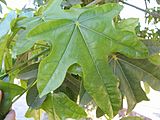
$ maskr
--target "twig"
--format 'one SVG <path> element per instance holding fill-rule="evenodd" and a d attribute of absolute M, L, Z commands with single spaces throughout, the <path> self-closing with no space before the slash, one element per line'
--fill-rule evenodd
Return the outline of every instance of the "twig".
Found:
<path fill-rule="evenodd" d="M 159 14 L 156 12 L 151 12 L 147 10 L 145 10 L 134 5 L 128 3 L 121 0 L 118 1 L 120 2 L 127 5 L 137 9 L 143 12 L 147 13 L 156 18 L 160 18 L 160 14 Z"/>
<path fill-rule="evenodd" d="M 148 9 L 147 1 L 145 0 L 144 0 L 146 9 Z"/>
<path fill-rule="evenodd" d="M 147 2 L 148 1 L 144 0 L 145 4 L 146 10 L 148 10 L 148 7 Z M 147 21 L 147 13 L 145 13 L 145 24 Z"/>

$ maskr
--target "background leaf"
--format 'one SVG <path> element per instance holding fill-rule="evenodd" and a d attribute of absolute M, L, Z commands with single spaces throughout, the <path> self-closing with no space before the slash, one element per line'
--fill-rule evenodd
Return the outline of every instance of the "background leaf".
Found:
<path fill-rule="evenodd" d="M 12 21 L 13 20 L 17 17 L 15 12 L 14 11 L 10 11 L 12 12 L 8 13 L 7 17 L 0 23 L 0 31 L 1 29 L 0 34 L 0 39 L 10 31 L 10 25 Z"/>
<path fill-rule="evenodd" d="M 3 97 L 1 102 L 0 105 L 0 118 L 1 120 L 4 119 L 4 118 L 9 111 L 10 107 L 11 107 L 13 98 L 21 93 L 23 92 L 21 91 L 25 90 L 21 87 L 14 84 L 3 82 L 1 79 L 0 81 L 0 89 L 3 93 Z"/>
<path fill-rule="evenodd" d="M 36 64 L 32 64 L 28 66 L 27 66 L 18 73 L 17 78 L 23 80 L 36 79 L 37 77 L 39 63 L 34 63 Z"/>
<path fill-rule="evenodd" d="M 31 87 L 27 93 L 26 98 L 27 104 L 30 108 L 35 109 L 41 108 L 40 107 L 46 98 L 46 96 L 42 96 L 44 97 L 40 98 L 38 92 L 36 85 L 35 85 Z"/>
<path fill-rule="evenodd" d="M 70 100 L 65 94 L 61 93 L 56 93 L 58 94 L 49 94 L 45 102 L 43 103 L 42 108 L 43 109 L 48 113 L 53 115 L 54 117 L 51 118 L 55 118 L 56 113 L 60 119 L 72 118 L 75 119 L 85 118 L 86 117 L 86 113 L 84 112 L 83 108 L 79 107 L 76 103 Z"/>
<path fill-rule="evenodd" d="M 132 73 L 132 77 L 134 75 L 136 77 L 135 80 L 147 82 L 154 90 L 160 90 L 160 85 L 159 87 L 160 81 L 160 77 L 159 73 L 160 67 L 153 64 L 146 59 L 133 59 L 126 57 L 122 55 L 118 55 L 117 57 L 120 63 L 125 67 L 127 71 Z"/>
<path fill-rule="evenodd" d="M 149 55 L 149 61 L 153 63 L 153 64 L 160 65 L 160 42 L 155 40 L 143 40 L 143 42 L 148 48 L 150 57 Z"/>
<path fill-rule="evenodd" d="M 12 21 L 17 17 L 15 12 L 13 11 L 12 11 L 9 13 L 8 14 L 4 20 L 0 23 L 0 70 L 2 66 L 2 62 L 4 55 L 4 54 L 7 48 L 7 44 L 9 37 L 9 35 L 7 35 L 8 31 L 9 33 L 11 29 L 11 25 L 10 27 Z"/>
<path fill-rule="evenodd" d="M 41 110 L 36 110 L 29 108 L 31 109 L 28 109 L 25 115 L 26 118 L 34 118 L 34 120 L 41 120 L 41 116 L 42 114 Z"/>
<path fill-rule="evenodd" d="M 133 67 L 126 63 L 125 63 L 124 59 L 121 59 L 123 58 L 119 56 L 121 55 L 117 55 L 115 59 L 112 59 L 111 63 L 113 70 L 113 71 L 120 81 L 120 89 L 123 95 L 126 96 L 128 105 L 128 112 L 132 111 L 136 104 L 142 101 L 143 100 L 148 100 L 148 99 L 145 93 L 141 87 L 140 82 L 142 80 L 141 78 L 141 74 L 135 69 L 137 68 L 131 68 Z"/>

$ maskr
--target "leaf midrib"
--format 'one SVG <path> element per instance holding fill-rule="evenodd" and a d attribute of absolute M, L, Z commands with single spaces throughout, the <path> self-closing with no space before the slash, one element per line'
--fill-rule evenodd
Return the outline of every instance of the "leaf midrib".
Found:
<path fill-rule="evenodd" d="M 61 56 L 58 62 L 55 67 L 55 70 L 56 70 L 58 66 L 64 55 L 67 49 L 68 48 L 71 41 L 71 39 L 73 35 L 74 31 L 76 27 L 76 25 L 74 25 L 74 27 L 71 33 L 71 35 L 65 48 L 62 54 L 61 55 Z M 53 75 L 55 71 L 54 70 L 52 75 L 51 73 L 51 75 L 50 79 L 51 79 Z M 73 24 L 69 25 L 72 26 L 72 25 Z M 48 83 L 47 84 L 48 86 Z"/>
<path fill-rule="evenodd" d="M 126 75 L 123 70 L 121 65 L 117 59 L 116 61 L 120 68 L 121 72 L 124 77 L 127 84 L 128 84 L 129 88 L 131 88 L 131 92 L 133 97 L 136 101 L 137 103 L 137 100 L 135 96 L 134 95 L 133 90 L 132 92 L 132 87 L 131 87 L 129 82 L 127 81 L 129 81 L 126 76 Z"/>
<path fill-rule="evenodd" d="M 103 36 L 111 41 L 112 41 L 117 44 L 121 44 L 120 45 L 128 47 L 129 49 L 133 49 L 134 51 L 138 51 L 139 53 L 143 53 L 139 50 L 136 50 L 134 47 L 130 46 L 127 45 L 117 41 L 117 40 L 114 39 L 103 33 L 101 33 L 95 30 L 91 29 L 88 27 L 81 24 L 80 25 L 80 26 L 93 32 L 101 36 Z"/>
<path fill-rule="evenodd" d="M 96 62 L 95 64 L 95 60 L 91 53 L 91 51 L 90 51 L 88 46 L 82 33 L 80 27 L 78 27 L 81 37 L 82 36 L 84 44 L 86 45 L 87 49 L 92 61 L 93 62 L 99 77 L 100 77 L 101 80 L 104 84 L 105 87 L 105 84 L 101 75 L 98 68 Z M 105 88 L 107 93 L 109 97 L 107 98 L 109 98 L 109 102 L 112 107 L 112 112 L 113 110 L 113 106 L 112 105 L 110 96 L 107 89 L 106 90 L 106 86 Z"/>
<path fill-rule="evenodd" d="M 155 76 L 149 72 L 144 70 L 144 69 L 141 68 L 133 64 L 129 63 L 129 62 L 122 59 L 118 57 L 118 59 L 122 61 L 123 62 L 127 63 L 129 65 L 141 70 L 146 73 L 153 77 L 154 78 L 158 80 L 160 79 L 156 78 L 156 76 Z"/>

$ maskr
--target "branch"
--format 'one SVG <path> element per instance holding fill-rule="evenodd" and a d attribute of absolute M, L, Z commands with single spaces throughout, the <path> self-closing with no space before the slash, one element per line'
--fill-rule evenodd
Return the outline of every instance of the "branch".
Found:
<path fill-rule="evenodd" d="M 145 0 L 144 0 L 146 9 L 148 9 L 147 1 Z"/>
<path fill-rule="evenodd" d="M 145 4 L 146 10 L 148 10 L 147 0 L 144 0 Z M 145 24 L 147 21 L 147 13 L 145 13 Z"/>
<path fill-rule="evenodd" d="M 159 14 L 156 12 L 151 12 L 147 10 L 140 8 L 134 5 L 128 3 L 121 0 L 118 1 L 120 2 L 127 5 L 137 9 L 143 12 L 147 13 L 156 18 L 160 18 L 160 14 Z"/>

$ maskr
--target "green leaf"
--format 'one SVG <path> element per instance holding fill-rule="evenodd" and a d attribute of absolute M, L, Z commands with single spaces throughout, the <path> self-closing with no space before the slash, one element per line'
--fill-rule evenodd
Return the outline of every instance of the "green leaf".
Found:
<path fill-rule="evenodd" d="M 3 93 L 3 97 L 2 100 L 0 104 L 0 119 L 2 120 L 6 115 L 9 111 L 11 107 L 13 98 L 21 93 L 23 92 L 21 91 L 25 90 L 21 87 L 14 84 L 3 82 L 1 79 L 0 82 L 0 91 L 1 89 Z"/>
<path fill-rule="evenodd" d="M 50 0 L 48 3 L 48 5 L 45 10 L 44 9 L 41 16 L 29 17 L 22 20 L 17 23 L 18 24 L 17 27 L 25 29 L 19 32 L 18 41 L 17 39 L 16 44 L 13 49 L 13 56 L 15 56 L 23 53 L 30 49 L 34 44 L 37 41 L 32 40 L 28 40 L 26 37 L 29 31 L 41 23 L 45 21 L 48 21 L 54 19 L 70 18 L 74 18 L 79 17 L 76 15 L 78 15 L 83 11 L 86 9 L 81 10 L 81 9 L 76 10 L 76 9 L 69 10 L 65 11 L 61 9 L 61 6 L 62 0 Z"/>
<path fill-rule="evenodd" d="M 8 14 L 4 20 L 0 23 L 0 70 L 2 66 L 2 62 L 4 55 L 4 54 L 6 50 L 7 43 L 9 36 L 10 35 L 6 35 L 9 31 L 10 33 L 11 27 L 12 26 L 10 26 L 12 21 L 16 18 L 16 13 L 13 11 L 12 11 L 9 13 Z"/>
<path fill-rule="evenodd" d="M 96 110 L 96 116 L 97 118 L 102 117 L 105 113 L 98 107 Z"/>
<path fill-rule="evenodd" d="M 144 89 L 147 94 L 151 93 L 150 92 L 150 87 L 148 83 L 146 82 L 144 82 Z"/>
<path fill-rule="evenodd" d="M 148 58 L 150 62 L 156 65 L 160 65 L 160 53 L 150 56 L 148 57 L 150 58 Z"/>
<path fill-rule="evenodd" d="M 88 105 L 88 102 L 89 104 L 92 100 L 93 102 L 93 100 L 89 94 L 85 91 L 84 92 L 81 96 L 80 100 L 80 104 L 81 106 Z"/>
<path fill-rule="evenodd" d="M 70 100 L 65 94 L 61 93 L 56 93 L 58 94 L 49 94 L 46 100 L 42 105 L 42 109 L 43 109 L 48 113 L 53 115 L 54 117 L 51 119 L 55 118 L 55 114 L 58 115 L 59 118 L 63 120 L 63 119 L 70 118 L 77 119 L 84 118 L 86 117 L 86 113 L 84 112 L 83 108 L 79 107 L 76 103 Z"/>
<path fill-rule="evenodd" d="M 72 74 L 81 76 L 82 78 L 83 74 L 82 69 L 78 64 L 75 64 L 71 66 L 70 67 L 68 70 L 68 72 Z"/>
<path fill-rule="evenodd" d="M 62 92 L 66 94 L 70 99 L 76 102 L 77 102 L 78 94 L 79 96 L 80 87 L 81 83 L 80 80 L 76 79 L 76 78 L 69 74 L 67 74 L 63 83 L 56 91 L 57 92 Z"/>
<path fill-rule="evenodd" d="M 143 42 L 148 48 L 150 57 L 149 55 L 149 61 L 153 63 L 153 64 L 160 65 L 160 42 L 159 41 L 151 40 L 143 40 Z"/>
<path fill-rule="evenodd" d="M 6 49 L 7 39 L 10 37 L 8 35 L 6 36 L 1 39 L 0 40 L 0 70 L 2 67 L 2 63 L 4 55 Z"/>
<path fill-rule="evenodd" d="M 17 23 L 18 24 L 17 27 L 24 28 L 25 28 L 25 30 L 21 30 L 19 33 L 18 40 L 17 40 L 15 45 L 13 49 L 13 52 L 14 56 L 21 54 L 27 51 L 33 46 L 36 41 L 32 40 L 30 40 L 26 39 L 26 35 L 28 34 L 30 30 L 34 28 L 36 26 L 43 22 L 43 20 L 39 17 L 33 17 L 29 18 L 26 18 L 22 20 Z"/>
<path fill-rule="evenodd" d="M 65 14 L 66 13 L 62 10 L 61 5 L 61 4 L 63 0 L 52 0 L 54 1 L 50 0 L 48 4 L 48 5 L 43 13 L 43 16 L 45 20 L 49 20 L 54 18 L 55 19 L 59 19 L 63 17 L 66 18 L 67 17 L 68 18 L 69 17 L 71 16 L 66 17 L 68 16 Z"/>
<path fill-rule="evenodd" d="M 160 90 L 160 85 L 159 87 L 160 81 L 160 77 L 159 70 L 160 72 L 160 67 L 153 64 L 146 59 L 133 59 L 126 57 L 122 55 L 118 55 L 116 56 L 118 60 L 123 66 L 127 72 L 124 73 L 128 73 L 132 74 L 131 77 L 132 78 L 136 77 L 135 78 L 135 80 L 139 81 L 143 81 L 148 83 L 152 88 L 156 90 Z"/>
<path fill-rule="evenodd" d="M 92 96 L 96 103 L 109 117 L 113 117 L 113 114 L 117 114 L 118 111 L 121 105 L 121 98 L 120 93 L 118 87 L 118 82 L 112 72 L 107 62 L 107 57 L 113 52 L 120 52 L 130 57 L 141 58 L 145 58 L 148 52 L 144 44 L 139 41 L 134 33 L 126 31 L 122 31 L 115 28 L 112 21 L 115 16 L 118 15 L 123 6 L 116 4 L 106 4 L 101 6 L 90 9 L 82 13 L 80 13 L 77 19 L 62 19 L 49 21 L 41 24 L 33 29 L 28 35 L 28 39 L 33 40 L 45 40 L 52 44 L 52 48 L 51 52 L 40 64 L 38 75 L 38 80 L 37 82 L 38 88 L 42 96 L 48 93 L 53 90 L 55 90 L 62 84 L 66 74 L 68 68 L 72 65 L 76 63 L 82 67 L 83 73 L 83 80 L 84 86 L 88 93 Z"/>
<path fill-rule="evenodd" d="M 149 55 L 155 55 L 159 53 L 160 53 L 160 42 L 159 41 L 151 40 L 143 40 L 143 43 L 147 46 L 149 53 Z"/>
<path fill-rule="evenodd" d="M 140 19 L 134 18 L 127 18 L 129 19 L 125 19 L 119 22 L 116 26 L 118 28 L 122 30 L 123 31 L 129 31 L 135 33 L 135 29 L 138 24 L 139 20 Z"/>
<path fill-rule="evenodd" d="M 137 68 L 133 67 L 128 63 L 127 62 L 124 56 L 117 55 L 113 55 L 111 62 L 111 63 L 113 70 L 113 71 L 118 78 L 119 78 L 120 82 L 120 89 L 123 95 L 126 96 L 128 105 L 128 112 L 132 111 L 132 110 L 135 106 L 135 105 L 143 100 L 148 100 L 148 99 L 145 93 L 141 87 L 140 83 L 141 79 L 142 81 L 140 71 L 137 70 Z"/>
<path fill-rule="evenodd" d="M 27 103 L 28 106 L 33 109 L 37 109 L 40 108 L 40 107 L 46 98 L 46 96 L 44 96 L 41 98 L 40 99 L 39 95 L 36 85 L 32 86 L 34 87 L 31 87 L 27 93 L 26 99 Z"/>
<path fill-rule="evenodd" d="M 88 8 L 79 9 L 73 8 L 71 8 L 67 10 L 62 9 L 62 5 L 61 5 L 63 0 L 54 0 L 52 1 L 53 0 L 49 1 L 48 5 L 44 11 L 42 15 L 44 20 L 47 21 L 55 19 L 76 19 L 79 15 L 81 13 L 87 10 Z"/>
<path fill-rule="evenodd" d="M 12 12 L 8 13 L 7 17 L 0 23 L 0 39 L 10 31 L 10 25 L 12 21 L 13 20 L 17 17 L 15 11 L 10 11 Z M 1 39 L 0 41 L 1 43 Z"/>
<path fill-rule="evenodd" d="M 4 61 L 5 71 L 9 71 L 12 67 L 12 62 L 13 64 L 12 60 L 12 57 L 10 52 L 9 51 L 8 49 L 5 53 Z"/>
<path fill-rule="evenodd" d="M 34 63 L 36 64 L 32 64 L 28 66 L 23 69 L 18 73 L 17 78 L 23 80 L 36 79 L 37 77 L 39 63 Z"/>
<path fill-rule="evenodd" d="M 40 119 L 42 115 L 42 114 L 41 110 L 37 110 L 29 108 L 25 114 L 25 117 L 28 118 L 34 118 L 34 120 L 42 120 Z"/>

